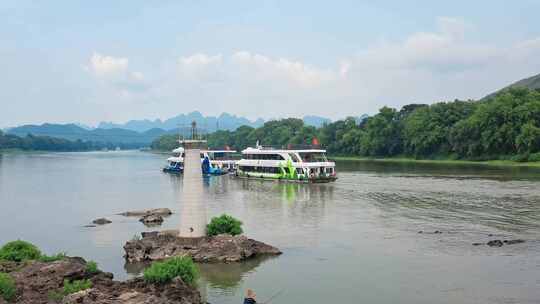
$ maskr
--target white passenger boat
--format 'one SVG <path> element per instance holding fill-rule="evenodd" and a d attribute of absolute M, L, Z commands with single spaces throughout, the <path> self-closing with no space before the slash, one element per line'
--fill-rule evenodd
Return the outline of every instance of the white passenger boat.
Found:
<path fill-rule="evenodd" d="M 256 178 L 299 182 L 312 183 L 318 183 L 331 182 L 337 179 L 334 162 L 328 160 L 326 156 L 326 150 L 317 148 L 299 149 L 276 149 L 257 145 L 254 149 L 250 147 L 242 151 L 242 159 L 237 162 L 235 176 L 246 178 Z"/>
<path fill-rule="evenodd" d="M 225 174 L 233 171 L 235 167 L 235 163 L 240 158 L 235 156 L 236 151 L 224 149 L 219 150 L 215 149 L 211 149 L 207 150 L 201 150 L 201 154 L 200 154 L 203 173 L 217 175 Z M 163 170 L 164 172 L 173 173 L 183 173 L 184 148 L 180 147 L 172 150 L 172 156 L 167 159 L 167 166 Z M 205 166 L 205 160 L 209 162 Z"/>

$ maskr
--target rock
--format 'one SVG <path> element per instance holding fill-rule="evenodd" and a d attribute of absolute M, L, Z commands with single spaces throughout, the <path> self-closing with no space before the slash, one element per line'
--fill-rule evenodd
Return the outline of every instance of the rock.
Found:
<path fill-rule="evenodd" d="M 98 218 L 100 219 L 96 219 L 91 222 L 94 224 L 99 225 L 103 225 L 112 223 L 113 222 L 105 218 Z"/>
<path fill-rule="evenodd" d="M 141 217 L 139 221 L 148 226 L 155 226 L 160 225 L 162 224 L 164 220 L 162 216 L 161 215 L 153 214 L 149 214 L 142 217 Z"/>
<path fill-rule="evenodd" d="M 173 256 L 188 255 L 196 262 L 236 262 L 263 255 L 277 255 L 282 254 L 280 250 L 274 247 L 258 241 L 250 239 L 243 235 L 237 236 L 233 236 L 225 234 L 212 237 L 192 238 L 185 238 L 167 234 L 145 234 L 141 240 L 136 240 L 128 241 L 124 247 L 125 253 L 124 257 L 128 263 L 142 262 L 166 259 Z"/>
<path fill-rule="evenodd" d="M 0 272 L 7 273 L 9 273 L 17 270 L 23 267 L 26 263 L 27 262 L 16 262 L 4 260 L 0 260 Z"/>
<path fill-rule="evenodd" d="M 434 232 L 429 232 L 420 230 L 420 231 L 417 232 L 420 234 L 424 234 L 422 233 L 429 234 L 442 234 L 442 232 L 438 230 L 432 231 Z"/>
<path fill-rule="evenodd" d="M 523 243 L 525 242 L 525 240 L 519 239 L 516 239 L 512 240 L 506 240 L 502 241 L 505 242 L 503 243 L 509 245 Z"/>
<path fill-rule="evenodd" d="M 503 242 L 500 240 L 492 240 L 487 242 L 487 245 L 491 247 L 499 247 L 503 246 Z"/>
<path fill-rule="evenodd" d="M 94 228 L 98 226 L 93 224 L 87 224 L 89 225 L 85 225 L 82 227 L 87 228 Z"/>
<path fill-rule="evenodd" d="M 474 243 L 471 245 L 475 246 L 486 245 L 483 243 L 476 242 L 478 243 Z"/>
<path fill-rule="evenodd" d="M 18 271 L 11 273 L 17 287 L 16 303 L 55 303 L 50 297 L 50 293 L 58 293 L 62 291 L 64 279 L 74 280 L 87 279 L 92 282 L 92 288 L 68 295 L 62 299 L 61 303 L 66 304 L 80 303 L 85 304 L 133 304 L 137 303 L 154 304 L 164 303 L 169 304 L 177 303 L 182 304 L 202 304 L 201 295 L 196 288 L 188 285 L 178 278 L 169 283 L 158 285 L 146 283 L 141 277 L 123 282 L 112 281 L 112 274 L 103 272 L 91 273 L 86 273 L 86 261 L 81 258 L 68 257 L 62 260 L 48 263 L 36 261 L 29 262 Z M 3 299 L 0 304 L 4 304 Z"/>
<path fill-rule="evenodd" d="M 171 210 L 167 208 L 155 208 L 157 209 L 140 210 L 123 212 L 118 215 L 127 216 L 138 216 L 153 215 L 168 216 L 172 214 Z"/>

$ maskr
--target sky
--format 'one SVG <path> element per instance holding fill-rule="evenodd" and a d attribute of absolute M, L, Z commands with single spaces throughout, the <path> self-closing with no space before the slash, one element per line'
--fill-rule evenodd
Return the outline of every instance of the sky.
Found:
<path fill-rule="evenodd" d="M 302 1 L 151 1 L 49 1 L 1 0 L 0 5 L 0 128 L 28 124 L 78 122 L 93 126 L 102 121 L 123 122 L 133 119 L 162 119 L 197 110 L 206 115 L 216 115 L 226 112 L 251 118 L 301 117 L 305 115 L 318 115 L 334 119 L 376 113 L 382 106 L 399 107 L 411 103 L 430 103 L 460 99 L 477 99 L 517 80 L 540 73 L 540 1 L 457 0 L 451 1 Z"/>

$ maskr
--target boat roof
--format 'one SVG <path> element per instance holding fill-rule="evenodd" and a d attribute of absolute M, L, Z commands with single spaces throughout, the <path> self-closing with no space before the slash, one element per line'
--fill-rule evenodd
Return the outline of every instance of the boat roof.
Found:
<path fill-rule="evenodd" d="M 235 153 L 238 151 L 234 150 L 218 150 L 208 149 L 206 150 L 204 149 L 200 151 L 202 152 L 219 153 Z M 172 153 L 180 153 L 184 152 L 184 148 L 182 147 L 180 147 L 173 150 Z"/>
<path fill-rule="evenodd" d="M 234 150 L 201 150 L 201 152 L 218 153 L 235 153 L 238 151 Z"/>
<path fill-rule="evenodd" d="M 263 154 L 284 153 L 326 153 L 326 150 L 322 149 L 263 149 L 249 147 L 242 151 L 242 153 L 247 154 L 245 153 L 259 154 Z"/>

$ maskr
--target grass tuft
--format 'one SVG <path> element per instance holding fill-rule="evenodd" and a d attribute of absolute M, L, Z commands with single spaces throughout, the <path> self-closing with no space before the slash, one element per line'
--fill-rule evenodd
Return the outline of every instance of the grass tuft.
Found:
<path fill-rule="evenodd" d="M 67 279 L 64 280 L 63 294 L 64 296 L 88 289 L 92 287 L 92 283 L 91 281 L 87 279 L 70 281 Z"/>
<path fill-rule="evenodd" d="M 88 261 L 86 265 L 86 272 L 90 274 L 94 274 L 98 272 L 98 264 L 94 261 Z"/>
<path fill-rule="evenodd" d="M 161 262 L 155 262 L 144 271 L 143 277 L 146 282 L 151 283 L 156 283 L 160 284 L 167 283 L 173 280 L 174 278 L 179 277 L 188 285 L 193 285 L 199 276 L 199 270 L 190 257 L 184 256 L 180 256 L 178 257 L 174 257 Z"/>
<path fill-rule="evenodd" d="M 62 252 L 63 253 L 58 253 L 54 255 L 50 256 L 46 255 L 41 255 L 38 260 L 42 262 L 52 262 L 62 260 L 66 258 L 66 253 Z"/>
<path fill-rule="evenodd" d="M 13 279 L 9 274 L 3 273 L 0 272 L 0 295 L 5 301 L 9 301 L 13 300 L 16 294 L 16 288 L 15 283 Z"/>

